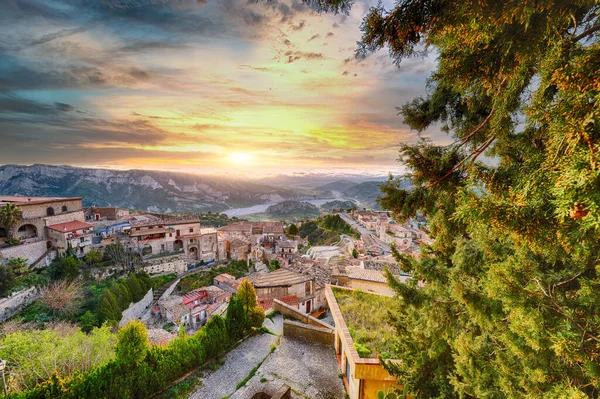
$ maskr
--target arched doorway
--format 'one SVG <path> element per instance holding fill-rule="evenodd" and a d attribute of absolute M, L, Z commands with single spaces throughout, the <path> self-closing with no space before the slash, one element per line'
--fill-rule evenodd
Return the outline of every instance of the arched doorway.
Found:
<path fill-rule="evenodd" d="M 174 241 L 173 246 L 174 251 L 179 251 L 183 249 L 183 241 L 178 239 Z"/>
<path fill-rule="evenodd" d="M 37 232 L 37 228 L 34 225 L 30 224 L 25 224 L 20 227 L 17 232 L 17 238 L 20 239 L 25 239 L 34 238 L 38 236 Z"/>
<path fill-rule="evenodd" d="M 198 260 L 199 259 L 198 254 L 198 249 L 195 247 L 190 247 L 189 250 L 189 258 L 196 260 Z"/>
<path fill-rule="evenodd" d="M 6 243 L 8 239 L 8 235 L 6 229 L 2 228 L 0 228 L 0 245 L 2 245 Z"/>
<path fill-rule="evenodd" d="M 62 212 L 64 213 L 68 212 L 68 209 L 66 205 L 64 206 L 62 206 Z"/>
<path fill-rule="evenodd" d="M 142 248 L 142 255 L 145 256 L 151 254 L 152 254 L 153 250 L 151 245 L 147 244 Z"/>

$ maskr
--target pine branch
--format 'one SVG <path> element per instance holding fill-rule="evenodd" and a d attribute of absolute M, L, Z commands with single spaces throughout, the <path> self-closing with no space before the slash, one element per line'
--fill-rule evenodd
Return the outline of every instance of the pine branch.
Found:
<path fill-rule="evenodd" d="M 591 35 L 600 30 L 600 25 L 597 25 L 590 28 L 579 35 L 573 38 L 573 41 L 576 42 Z"/>

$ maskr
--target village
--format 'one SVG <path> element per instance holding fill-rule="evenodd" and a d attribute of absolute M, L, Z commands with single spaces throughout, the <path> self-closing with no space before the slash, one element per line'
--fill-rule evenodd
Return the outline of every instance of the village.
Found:
<path fill-rule="evenodd" d="M 113 319 L 121 327 L 134 319 L 146 324 L 150 343 L 165 346 L 182 334 L 191 336 L 216 315 L 225 317 L 231 299 L 246 280 L 255 290 L 257 304 L 267 316 L 265 323 L 279 333 L 330 346 L 337 356 L 331 356 L 333 377 L 340 371 L 343 377 L 336 382 L 353 398 L 374 397 L 381 384 L 390 384 L 393 380 L 380 366 L 377 372 L 361 372 L 361 365 L 373 363 L 379 349 L 364 349 L 364 345 L 353 343 L 334 293 L 364 292 L 387 298 L 394 294 L 387 282 L 386 272 L 390 272 L 398 282 L 406 282 L 411 276 L 400 271 L 391 252 L 392 247 L 401 253 L 418 257 L 420 243 L 429 243 L 424 220 L 397 224 L 388 212 L 352 209 L 335 211 L 327 218 L 333 218 L 351 234 L 339 233 L 337 242 L 326 245 L 311 245 L 309 236 L 302 237 L 303 223 L 315 223 L 315 220 L 287 224 L 281 221 L 230 221 L 222 227 L 203 226 L 198 215 L 175 215 L 141 212 L 111 207 L 83 207 L 81 198 L 56 198 L 1 196 L 0 207 L 18 209 L 17 216 L 11 225 L 0 227 L 0 262 L 8 266 L 17 259 L 24 267 L 24 275 L 39 273 L 68 257 L 79 259 L 85 271 L 95 282 L 135 274 L 141 281 L 149 277 L 149 290 L 140 294 L 138 300 L 123 306 Z M 17 319 L 44 295 L 44 286 L 32 285 L 11 290 L 6 297 L 0 299 L 0 322 Z M 213 393 L 207 392 L 205 397 L 221 398 Z M 98 320 L 109 320 L 99 312 Z M 281 388 L 275 383 L 272 390 L 276 391 Z M 97 306 L 103 307 L 104 295 Z"/>

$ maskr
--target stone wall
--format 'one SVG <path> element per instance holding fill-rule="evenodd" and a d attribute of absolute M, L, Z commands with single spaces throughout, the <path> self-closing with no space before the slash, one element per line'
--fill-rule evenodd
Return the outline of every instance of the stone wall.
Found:
<path fill-rule="evenodd" d="M 293 317 L 303 323 L 314 326 L 333 330 L 333 327 L 326 323 L 302 312 L 293 307 L 290 306 L 277 299 L 274 299 L 273 304 L 273 309 L 279 311 L 281 314 Z"/>
<path fill-rule="evenodd" d="M 28 260 L 28 265 L 30 265 L 37 260 L 46 253 L 47 249 L 47 245 L 45 241 L 40 241 L 32 243 L 14 246 L 6 248 L 0 250 L 0 258 L 5 259 L 20 257 L 24 258 Z"/>
<path fill-rule="evenodd" d="M 335 336 L 334 329 L 318 327 L 289 320 L 283 320 L 283 335 L 297 338 L 312 342 L 329 345 L 333 345 Z"/>
<path fill-rule="evenodd" d="M 19 312 L 23 308 L 31 303 L 41 296 L 41 292 L 38 288 L 34 287 L 29 288 L 15 293 L 9 297 L 0 299 L 0 321 L 3 321 L 13 316 Z"/>
<path fill-rule="evenodd" d="M 122 312 L 122 317 L 119 323 L 119 327 L 121 327 L 131 320 L 138 319 L 146 312 L 153 302 L 153 289 L 151 288 L 146 294 L 143 299 L 135 303 L 130 304 L 128 308 Z"/>
<path fill-rule="evenodd" d="M 150 274 L 163 273 L 185 273 L 187 270 L 187 262 L 182 254 L 180 255 L 178 254 L 173 256 L 168 256 L 145 260 L 144 270 Z"/>
<path fill-rule="evenodd" d="M 167 299 L 170 296 L 177 286 L 178 283 L 180 282 L 181 278 L 178 278 L 171 283 L 171 284 L 160 297 L 158 300 L 159 301 Z"/>

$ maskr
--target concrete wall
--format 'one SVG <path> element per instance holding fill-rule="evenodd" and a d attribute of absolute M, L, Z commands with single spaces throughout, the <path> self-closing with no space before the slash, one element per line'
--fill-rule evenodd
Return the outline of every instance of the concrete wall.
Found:
<path fill-rule="evenodd" d="M 297 309 L 286 304 L 274 298 L 273 305 L 273 309 L 279 311 L 281 314 L 290 316 L 296 319 L 301 321 L 302 323 L 314 326 L 333 330 L 333 327 L 326 323 L 302 312 Z"/>
<path fill-rule="evenodd" d="M 289 320 L 283 320 L 283 335 L 297 338 L 312 342 L 329 345 L 333 345 L 334 343 L 335 335 L 333 329 L 318 327 Z"/>
<path fill-rule="evenodd" d="M 41 296 L 41 291 L 34 287 L 29 288 L 15 293 L 9 297 L 0 299 L 0 321 L 3 321 L 13 316 L 19 312 L 23 308 L 31 303 Z"/>
<path fill-rule="evenodd" d="M 5 248 L 0 251 L 0 258 L 5 259 L 21 257 L 27 259 L 29 266 L 47 252 L 47 245 L 45 241 L 39 241 L 30 244 L 26 244 Z"/>
<path fill-rule="evenodd" d="M 153 301 L 153 289 L 151 288 L 146 294 L 143 299 L 135 303 L 130 304 L 128 308 L 122 312 L 122 318 L 119 323 L 119 327 L 123 326 L 128 322 L 135 319 L 139 319 L 149 308 Z"/>
<path fill-rule="evenodd" d="M 394 296 L 394 292 L 391 287 L 384 283 L 375 282 L 362 280 L 349 279 L 347 286 L 353 289 L 358 289 L 366 292 L 375 293 L 381 295 L 390 296 Z"/>

